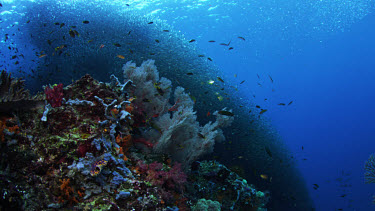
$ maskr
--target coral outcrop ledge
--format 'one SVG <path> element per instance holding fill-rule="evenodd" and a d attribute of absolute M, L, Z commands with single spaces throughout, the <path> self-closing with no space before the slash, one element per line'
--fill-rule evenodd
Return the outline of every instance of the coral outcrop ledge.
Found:
<path fill-rule="evenodd" d="M 174 105 L 169 103 L 173 84 L 168 79 L 159 77 L 153 60 L 145 61 L 140 67 L 130 62 L 124 66 L 125 80 L 122 84 L 116 76 L 111 76 L 109 83 L 100 82 L 88 75 L 65 87 L 61 86 L 54 95 L 49 95 L 45 106 L 35 106 L 31 109 L 15 108 L 1 112 L 0 173 L 0 208 L 5 209 L 15 209 L 38 210 L 68 208 L 83 210 L 188 210 L 192 207 L 213 207 L 217 210 L 263 210 L 269 198 L 268 192 L 261 192 L 224 166 L 214 161 L 196 161 L 203 155 L 212 151 L 215 141 L 225 140 L 220 127 L 229 126 L 234 117 L 222 115 L 216 112 L 216 121 L 200 126 L 193 109 L 194 103 L 181 86 L 174 89 Z M 57 86 L 49 86 L 47 95 Z M 38 99 L 46 98 L 39 92 Z M 52 107 L 48 101 L 57 103 Z M 14 80 L 9 77 L 5 81 Z"/>

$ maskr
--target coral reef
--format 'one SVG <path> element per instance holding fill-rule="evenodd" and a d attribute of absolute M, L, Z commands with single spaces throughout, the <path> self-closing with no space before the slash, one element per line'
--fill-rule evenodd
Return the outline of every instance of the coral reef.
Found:
<path fill-rule="evenodd" d="M 203 198 L 209 200 L 219 202 L 224 210 L 260 210 L 268 201 L 270 196 L 268 192 L 257 191 L 254 186 L 247 183 L 248 182 L 236 174 L 223 165 L 215 161 L 203 161 L 201 162 L 194 162 L 192 169 L 192 174 L 190 174 L 189 179 L 191 182 L 187 183 L 186 187 L 188 197 L 192 199 L 198 200 Z"/>
<path fill-rule="evenodd" d="M 192 211 L 209 211 L 207 210 L 214 211 L 219 211 L 221 210 L 220 203 L 216 201 L 213 201 L 204 199 L 200 199 L 195 206 L 192 207 Z"/>
<path fill-rule="evenodd" d="M 1 134 L 0 151 L 0 208 L 5 210 L 10 209 L 36 210 L 57 209 L 96 210 L 188 210 L 195 204 L 196 210 L 200 207 L 213 207 L 225 210 L 257 209 L 265 206 L 269 194 L 258 191 L 237 175 L 222 165 L 213 161 L 190 165 L 203 155 L 212 151 L 215 141 L 225 140 L 221 127 L 229 126 L 233 118 L 216 112 L 216 120 L 201 127 L 193 110 L 194 103 L 180 86 L 174 90 L 174 105 L 170 104 L 172 89 L 171 82 L 165 78 L 159 78 L 153 61 L 146 61 L 139 68 L 132 63 L 127 63 L 124 68 L 125 82 L 121 83 L 119 79 L 112 75 L 109 83 L 100 82 L 87 75 L 65 87 L 58 85 L 46 88 L 43 98 L 47 104 L 29 109 L 16 107 L 1 113 L 0 129 Z M 6 76 L 5 84 L 9 84 L 10 77 Z M 24 99 L 35 99 L 25 95 Z M 19 110 L 23 110 L 17 115 L 13 115 Z M 37 99 L 42 99 L 40 92 Z M 7 89 L 12 86 L 3 86 Z"/>

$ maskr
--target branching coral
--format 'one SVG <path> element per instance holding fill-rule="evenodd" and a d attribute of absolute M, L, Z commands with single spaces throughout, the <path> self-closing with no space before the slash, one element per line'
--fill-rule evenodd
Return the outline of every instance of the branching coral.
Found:
<path fill-rule="evenodd" d="M 134 101 L 135 104 L 141 104 L 146 113 L 151 116 L 162 113 L 167 111 L 169 104 L 168 102 L 170 97 L 171 89 L 171 81 L 165 78 L 159 78 L 159 74 L 153 60 L 144 61 L 140 67 L 136 67 L 136 64 L 131 62 L 131 61 L 126 63 L 123 68 L 124 72 L 124 78 L 131 80 L 136 87 L 133 94 L 136 98 Z"/>
<path fill-rule="evenodd" d="M 225 139 L 220 127 L 225 127 L 230 125 L 233 120 L 233 117 L 222 115 L 217 112 L 213 113 L 218 117 L 214 123 L 210 122 L 201 128 L 197 119 L 196 113 L 193 109 L 195 103 L 182 87 L 177 87 L 174 92 L 174 105 L 169 104 L 169 99 L 171 91 L 171 82 L 167 79 L 163 78 L 159 79 L 159 74 L 153 60 L 149 60 L 142 63 L 141 67 L 137 67 L 134 63 L 128 62 L 123 68 L 125 78 L 133 81 L 136 87 L 133 94 L 138 98 L 134 102 L 143 112 L 145 117 L 153 117 L 145 120 L 152 129 L 142 130 L 144 138 L 152 140 L 155 144 L 153 148 L 153 152 L 168 154 L 176 161 L 181 162 L 186 170 L 190 164 L 205 154 L 212 152 L 216 141 L 221 141 Z"/>
<path fill-rule="evenodd" d="M 68 200 L 69 204 L 78 203 L 78 200 L 73 196 L 74 190 L 69 186 L 70 182 L 70 179 L 64 179 L 62 180 L 60 179 L 61 184 L 59 188 L 61 192 L 61 196 L 58 197 L 59 203 L 63 203 Z"/>
<path fill-rule="evenodd" d="M 16 110 L 26 110 L 36 108 L 44 105 L 44 96 L 38 95 L 30 98 L 29 91 L 24 89 L 24 80 L 11 78 L 11 74 L 6 73 L 3 69 L 0 75 L 0 109 L 1 113 L 11 113 Z"/>
<path fill-rule="evenodd" d="M 1 72 L 0 79 L 0 97 L 1 101 L 5 101 L 18 100 L 29 98 L 29 91 L 23 88 L 24 84 L 24 80 L 18 79 L 14 80 L 11 76 L 11 74 L 7 74 L 4 70 Z"/>

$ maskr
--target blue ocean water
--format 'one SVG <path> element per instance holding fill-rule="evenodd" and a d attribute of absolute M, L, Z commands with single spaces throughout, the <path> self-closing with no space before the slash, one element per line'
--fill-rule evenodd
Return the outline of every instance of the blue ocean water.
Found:
<path fill-rule="evenodd" d="M 222 77 L 228 85 L 234 85 L 239 91 L 230 94 L 239 95 L 245 102 L 268 110 L 261 115 L 265 125 L 271 125 L 289 150 L 291 158 L 302 175 L 309 194 L 314 203 L 316 210 L 371 210 L 375 207 L 371 204 L 374 184 L 364 184 L 364 163 L 371 153 L 375 152 L 373 133 L 375 114 L 372 108 L 374 103 L 375 59 L 374 23 L 373 2 L 369 1 L 307 1 L 302 3 L 297 1 L 278 2 L 273 1 L 114 1 L 110 3 L 103 1 L 89 1 L 93 11 L 101 11 L 94 15 L 84 14 L 80 17 L 79 1 L 51 1 L 56 7 L 41 7 L 41 16 L 57 15 L 66 10 L 72 13 L 63 15 L 67 24 L 76 22 L 75 17 L 89 20 L 94 24 L 102 18 L 106 21 L 102 25 L 115 25 L 122 20 L 116 12 L 111 13 L 111 7 L 126 11 L 122 16 L 130 16 L 134 22 L 133 27 L 138 27 L 147 32 L 137 21 L 153 20 L 153 27 L 164 29 L 168 26 L 173 29 L 173 33 L 188 41 L 183 45 L 190 45 L 187 50 L 200 52 L 213 61 L 204 60 L 218 70 L 213 75 Z M 28 1 L 9 1 L 1 1 L 1 37 L 2 67 L 18 76 L 34 76 L 30 69 L 38 69 L 38 62 L 28 62 L 16 64 L 8 48 L 16 46 L 26 58 L 35 56 L 35 51 L 41 52 L 36 43 L 29 45 L 30 34 L 35 30 L 41 34 L 48 34 L 52 30 L 34 28 L 23 31 L 30 12 L 26 12 L 28 7 L 37 8 L 38 2 Z M 101 28 L 92 28 L 101 40 L 96 45 L 104 43 L 108 46 L 113 42 L 110 35 L 99 36 Z M 157 32 L 148 34 L 150 40 L 160 39 Z M 164 47 L 161 51 L 174 51 L 170 40 L 170 46 Z M 99 48 L 84 51 L 88 57 Z M 72 43 L 76 50 L 83 49 L 80 43 Z M 138 29 L 130 28 L 122 31 L 134 33 Z M 108 50 L 107 54 L 113 57 L 117 54 L 112 50 Z M 115 30 L 113 34 L 124 36 Z M 12 38 L 6 41 L 5 34 Z M 41 41 L 47 46 L 46 38 Z M 109 12 L 105 18 L 103 11 Z M 80 77 L 80 74 L 68 77 Z M 33 9 L 34 16 L 38 9 Z M 77 68 L 83 68 L 81 63 Z M 15 44 L 9 45 L 10 40 Z M 55 82 L 58 77 L 50 81 Z"/>
<path fill-rule="evenodd" d="M 188 33 L 193 37 L 203 33 L 202 40 L 206 39 L 235 40 L 233 53 L 206 42 L 199 45 L 210 52 L 216 60 L 221 70 L 231 78 L 236 73 L 240 79 L 250 81 L 248 96 L 257 103 L 267 105 L 268 111 L 266 115 L 277 129 L 297 160 L 298 166 L 304 176 L 308 188 L 317 210 L 373 210 L 374 206 L 371 202 L 374 191 L 374 184 L 364 184 L 364 163 L 375 150 L 373 135 L 375 112 L 371 109 L 374 105 L 375 59 L 375 43 L 373 39 L 375 32 L 371 27 L 375 22 L 372 6 L 368 14 L 349 24 L 341 24 L 356 18 L 358 14 L 355 8 L 339 7 L 336 12 L 344 13 L 343 17 L 334 12 L 326 14 L 326 20 L 322 19 L 313 21 L 328 22 L 336 16 L 337 26 L 328 25 L 329 30 L 323 28 L 319 33 L 313 32 L 306 26 L 314 23 L 302 21 L 310 19 L 309 13 L 303 14 L 303 8 L 295 7 L 296 11 L 287 11 L 288 13 L 301 12 L 298 17 L 287 17 L 291 20 L 283 20 L 282 25 L 256 35 L 256 41 L 246 40 L 252 44 L 243 44 L 235 37 L 239 35 L 247 37 L 260 28 L 251 28 L 251 16 L 258 18 L 257 14 L 242 14 L 242 8 L 228 12 L 228 20 L 216 25 L 216 20 L 206 25 L 214 24 L 216 33 L 202 32 L 188 22 L 180 29 L 191 29 Z M 281 27 L 291 27 L 293 19 L 300 19 L 297 28 L 287 30 L 287 37 L 283 37 Z M 293 103 L 289 108 L 279 107 L 278 102 L 289 103 L 292 99 Z M 273 2 L 275 7 L 280 7 L 279 13 L 283 13 L 284 5 Z M 342 6 L 348 3 L 337 1 L 335 3 L 326 1 L 327 5 L 336 3 Z M 267 28 L 267 23 L 259 20 L 263 25 L 260 29 Z M 272 26 L 279 21 L 271 18 Z M 273 77 L 274 83 L 270 83 L 268 75 Z M 275 12 L 277 18 L 285 17 Z M 315 189 L 313 184 L 318 184 L 319 188 Z M 257 6 L 262 6 L 262 3 L 258 2 Z M 289 1 L 291 5 L 297 2 Z M 256 73 L 262 77 L 257 78 Z M 261 82 L 262 87 L 256 83 Z M 253 98 L 254 93 L 257 97 Z"/>

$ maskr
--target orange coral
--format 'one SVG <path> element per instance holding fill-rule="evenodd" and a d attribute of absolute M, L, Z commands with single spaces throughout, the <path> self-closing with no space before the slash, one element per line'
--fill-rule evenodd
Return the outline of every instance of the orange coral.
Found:
<path fill-rule="evenodd" d="M 130 113 L 134 110 L 134 107 L 130 105 L 126 105 L 125 110 L 126 111 Z"/>
<path fill-rule="evenodd" d="M 64 203 L 65 200 L 69 201 L 69 204 L 78 203 L 78 200 L 73 196 L 74 190 L 73 188 L 69 186 L 70 182 L 70 181 L 69 177 L 68 179 L 58 180 L 62 183 L 59 187 L 62 195 L 58 197 L 58 202 L 60 203 Z"/>
<path fill-rule="evenodd" d="M 120 147 L 119 149 L 119 153 L 117 154 L 123 154 L 124 155 L 124 159 L 123 157 L 124 161 L 127 161 L 128 159 L 125 154 L 123 148 L 124 147 Z M 126 149 L 126 151 L 127 151 L 127 150 Z"/>
<path fill-rule="evenodd" d="M 130 134 L 124 137 L 121 137 L 120 133 L 118 136 L 117 134 L 116 140 L 116 144 L 117 142 L 120 146 L 120 148 L 117 148 L 118 152 L 118 154 L 123 154 L 124 156 L 123 160 L 127 161 L 128 159 L 125 154 L 128 150 L 132 143 L 132 141 L 131 143 L 132 138 Z"/>
<path fill-rule="evenodd" d="M 81 197 L 82 198 L 85 194 L 81 192 L 78 190 L 77 192 L 80 198 Z"/>
<path fill-rule="evenodd" d="M 111 109 L 112 116 L 113 115 L 117 115 L 119 112 L 119 110 L 115 108 Z"/>
<path fill-rule="evenodd" d="M 0 138 L 3 143 L 5 139 L 3 131 L 4 130 L 6 126 L 4 121 L 0 120 Z"/>
<path fill-rule="evenodd" d="M 19 128 L 18 125 L 14 125 L 16 126 L 9 127 L 7 128 L 9 132 L 17 132 L 18 134 L 19 130 L 18 132 Z"/>
<path fill-rule="evenodd" d="M 118 136 L 117 134 L 116 141 L 117 143 L 124 146 L 125 145 L 130 145 L 131 138 L 132 138 L 130 134 L 122 138 L 120 134 Z"/>
<path fill-rule="evenodd" d="M 19 133 L 19 129 L 18 125 L 17 125 L 10 127 L 6 126 L 6 121 L 12 118 L 1 117 L 0 122 L 0 137 L 1 141 L 5 142 L 4 129 L 6 129 L 10 132 L 14 132 Z"/>
<path fill-rule="evenodd" d="M 60 186 L 60 190 L 62 190 L 62 191 L 66 189 L 68 186 L 70 182 L 70 179 L 65 179 L 61 180 L 62 179 L 58 180 L 62 183 Z"/>

